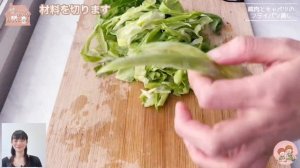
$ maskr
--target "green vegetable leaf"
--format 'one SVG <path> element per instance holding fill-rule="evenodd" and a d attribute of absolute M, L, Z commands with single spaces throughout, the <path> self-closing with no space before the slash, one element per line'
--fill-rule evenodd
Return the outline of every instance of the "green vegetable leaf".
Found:
<path fill-rule="evenodd" d="M 131 68 L 122 69 L 118 70 L 117 75 L 116 73 L 116 78 L 120 80 L 130 82 L 134 81 L 134 75 L 135 71 L 134 67 L 129 67 Z"/>
<path fill-rule="evenodd" d="M 104 38 L 104 35 L 101 27 L 99 26 L 98 25 L 95 29 L 94 33 L 89 37 L 86 43 L 81 51 L 81 55 L 82 55 L 85 61 L 90 62 L 97 62 L 101 60 L 104 55 L 108 52 L 107 44 Z M 91 45 L 94 44 L 94 46 L 92 49 Z M 92 43 L 95 42 L 96 44 Z"/>
<path fill-rule="evenodd" d="M 178 96 L 189 93 L 190 89 L 187 72 L 189 68 L 200 72 L 205 75 L 218 79 L 239 77 L 248 74 L 243 68 L 232 66 L 221 66 L 211 61 L 205 53 L 215 47 L 203 30 L 209 29 L 216 34 L 220 34 L 222 27 L 222 18 L 216 15 L 202 12 L 185 12 L 180 4 L 179 0 L 103 0 L 102 5 L 107 5 L 111 6 L 107 14 L 100 16 L 93 32 L 88 38 L 81 51 L 81 55 L 85 61 L 93 63 L 95 67 L 94 69 L 99 76 L 104 74 L 109 75 L 114 74 L 117 79 L 128 82 L 138 81 L 143 83 L 145 88 L 141 92 L 140 98 L 142 103 L 146 107 L 154 106 L 156 108 L 163 106 L 170 94 Z"/>
<path fill-rule="evenodd" d="M 109 12 L 103 17 L 107 19 L 122 14 L 127 10 L 132 7 L 135 7 L 140 5 L 145 1 L 143 0 L 103 0 L 101 4 L 104 5 L 109 5 L 110 7 L 110 9 Z"/>
<path fill-rule="evenodd" d="M 170 14 L 174 15 L 182 13 L 184 11 L 179 1 L 177 0 L 164 0 L 160 5 L 159 10 L 163 12 L 163 13 Z"/>
<path fill-rule="evenodd" d="M 250 74 L 242 68 L 234 66 L 224 66 L 218 65 L 209 59 L 207 55 L 199 49 L 190 45 L 174 42 L 154 42 L 145 45 L 135 50 L 130 52 L 130 56 L 116 59 L 109 63 L 105 66 L 100 69 L 97 73 L 99 75 L 120 69 L 143 65 L 153 65 L 163 67 L 170 67 L 178 69 L 186 69 L 195 70 L 200 72 L 204 75 L 206 75 L 216 79 L 225 78 L 234 78 L 241 77 Z"/>

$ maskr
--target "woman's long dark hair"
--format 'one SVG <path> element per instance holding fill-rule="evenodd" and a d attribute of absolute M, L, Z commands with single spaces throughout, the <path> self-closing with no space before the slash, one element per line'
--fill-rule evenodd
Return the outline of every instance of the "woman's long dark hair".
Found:
<path fill-rule="evenodd" d="M 11 138 L 11 142 L 14 140 L 12 139 L 20 140 L 18 139 L 26 140 L 28 143 L 28 135 L 22 130 L 17 130 L 12 134 Z M 13 164 L 15 156 L 16 156 L 16 152 L 14 148 L 13 147 L 12 145 L 11 150 L 11 155 L 12 155 L 10 159 L 11 164 Z M 27 145 L 24 151 L 24 157 L 25 163 L 24 167 L 28 162 L 29 158 L 27 152 Z"/>

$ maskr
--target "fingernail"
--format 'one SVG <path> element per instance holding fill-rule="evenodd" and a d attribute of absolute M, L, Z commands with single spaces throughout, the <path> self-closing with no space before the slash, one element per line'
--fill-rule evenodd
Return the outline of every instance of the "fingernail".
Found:
<path fill-rule="evenodd" d="M 219 51 L 218 53 L 218 51 L 214 49 L 208 52 L 209 57 L 215 60 L 217 60 L 221 58 L 221 55 Z"/>

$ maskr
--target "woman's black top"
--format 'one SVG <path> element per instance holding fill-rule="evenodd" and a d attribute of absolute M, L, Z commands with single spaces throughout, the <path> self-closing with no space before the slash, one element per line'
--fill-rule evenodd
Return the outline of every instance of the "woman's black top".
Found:
<path fill-rule="evenodd" d="M 28 154 L 28 159 L 26 165 L 22 166 L 23 167 L 42 167 L 42 165 L 39 158 L 35 156 L 29 155 Z M 12 164 L 14 163 L 11 163 L 9 158 L 7 157 L 6 157 L 2 159 L 2 167 L 16 167 Z"/>

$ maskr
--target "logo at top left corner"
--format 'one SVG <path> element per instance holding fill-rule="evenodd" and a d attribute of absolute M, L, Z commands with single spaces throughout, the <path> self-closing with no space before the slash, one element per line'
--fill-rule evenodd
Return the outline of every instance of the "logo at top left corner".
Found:
<path fill-rule="evenodd" d="M 28 8 L 24 5 L 14 5 L 11 3 L 10 2 L 9 7 L 5 14 L 6 22 L 5 21 L 5 26 L 30 26 L 30 18 L 31 14 Z"/>

